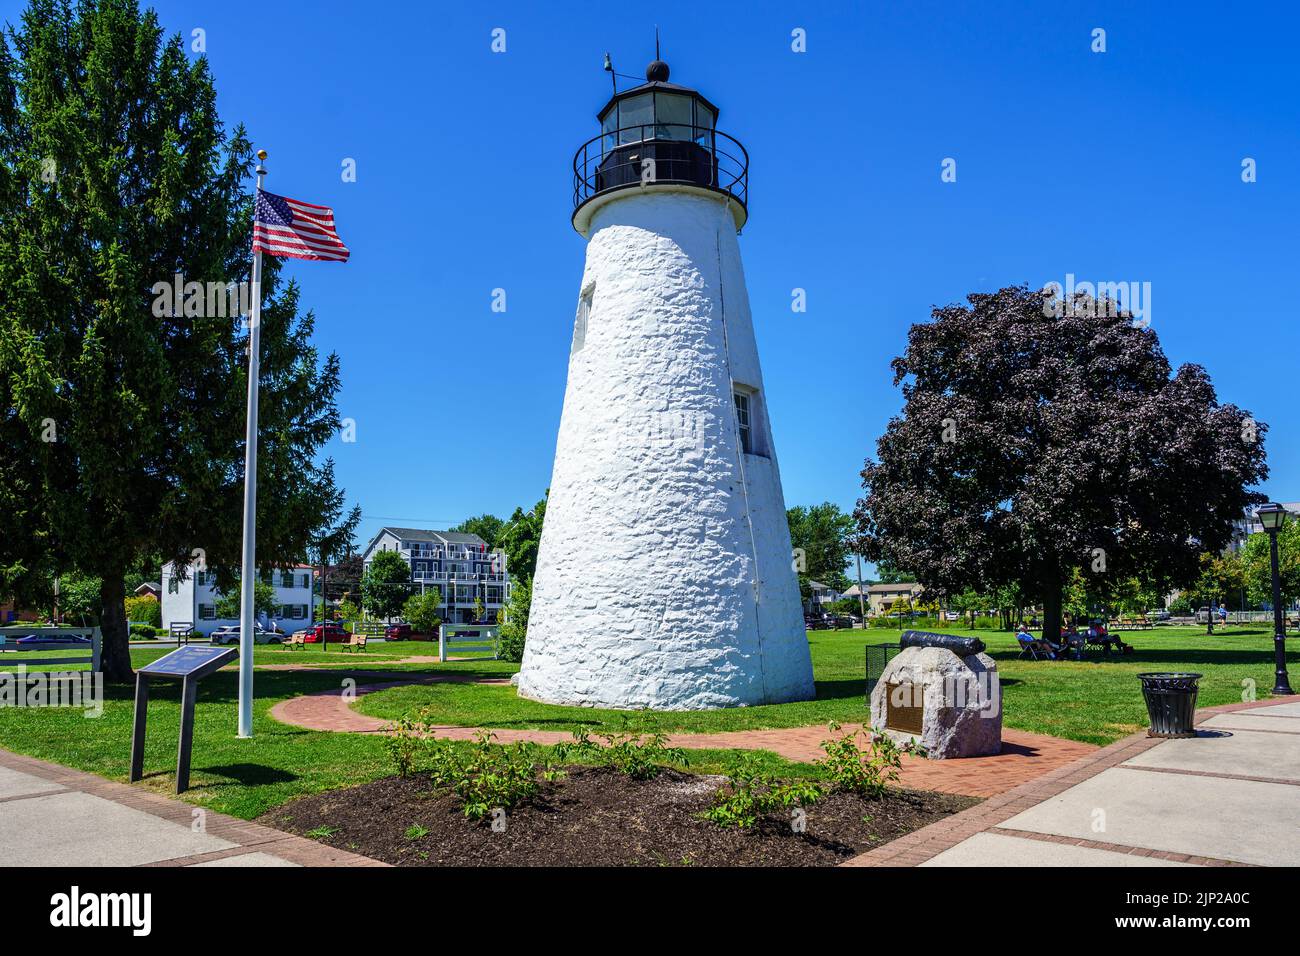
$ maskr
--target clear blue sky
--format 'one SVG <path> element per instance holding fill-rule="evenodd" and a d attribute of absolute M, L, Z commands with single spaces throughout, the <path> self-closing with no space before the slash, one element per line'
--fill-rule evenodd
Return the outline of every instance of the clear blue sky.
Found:
<path fill-rule="evenodd" d="M 270 152 L 267 189 L 335 207 L 340 232 L 354 254 L 350 264 L 289 263 L 318 319 L 317 343 L 342 355 L 341 413 L 357 422 L 356 444 L 330 443 L 341 483 L 364 510 L 363 541 L 384 523 L 440 527 L 485 510 L 503 515 L 540 497 L 549 481 L 585 243 L 570 227 L 572 153 L 592 134 L 611 85 L 600 64 L 607 49 L 620 72 L 643 75 L 657 22 L 674 81 L 699 89 L 720 107 L 719 127 L 741 139 L 751 154 L 751 218 L 741 241 L 787 503 L 856 502 L 861 464 L 901 399 L 887 366 L 932 306 L 1005 285 L 1066 280 L 1151 282 L 1151 320 L 1171 361 L 1206 365 L 1221 395 L 1269 423 L 1270 495 L 1298 500 L 1295 274 L 1298 212 L 1297 17 L 1282 4 L 986 3 L 503 3 L 167 3 L 155 4 L 169 31 L 204 30 L 223 119 Z M 791 288 L 807 289 L 808 312 L 790 311 Z M 957 159 L 958 182 L 940 183 L 940 162 Z M 1258 183 L 1241 182 L 1242 158 L 1258 161 Z M 508 292 L 506 314 L 489 310 L 494 287 Z M 791 52 L 792 29 L 807 30 L 807 53 Z M 1093 28 L 1105 28 L 1107 53 L 1090 52 Z M 505 28 L 507 52 L 491 53 L 491 30 Z M 357 183 L 341 182 L 341 161 L 356 159 Z M 3 0 L 7 20 L 20 5 Z"/>

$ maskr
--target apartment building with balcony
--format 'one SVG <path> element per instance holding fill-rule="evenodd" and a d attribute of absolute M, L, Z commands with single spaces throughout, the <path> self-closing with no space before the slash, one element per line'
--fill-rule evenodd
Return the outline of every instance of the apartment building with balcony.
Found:
<path fill-rule="evenodd" d="M 209 571 L 199 570 L 192 565 L 187 568 L 183 581 L 177 568 L 169 563 L 163 566 L 161 580 L 162 626 L 166 630 L 174 623 L 192 623 L 195 633 L 207 635 L 220 626 L 240 623 L 238 619 L 218 618 L 215 604 L 223 595 L 215 587 L 215 575 Z M 311 619 L 313 584 L 313 569 L 307 565 L 297 565 L 287 570 L 265 570 L 260 573 L 261 580 L 271 586 L 275 594 L 275 612 L 260 620 L 265 628 L 273 623 L 281 630 L 288 632 L 307 626 Z"/>
<path fill-rule="evenodd" d="M 505 552 L 489 550 L 485 541 L 476 534 L 419 529 L 383 527 L 362 553 L 363 565 L 368 570 L 375 554 L 381 551 L 394 551 L 401 555 L 411 569 L 412 593 L 418 593 L 423 589 L 437 587 L 443 599 L 439 614 L 446 623 L 469 623 L 473 621 L 475 600 L 482 601 L 488 621 L 496 621 L 510 591 Z"/>

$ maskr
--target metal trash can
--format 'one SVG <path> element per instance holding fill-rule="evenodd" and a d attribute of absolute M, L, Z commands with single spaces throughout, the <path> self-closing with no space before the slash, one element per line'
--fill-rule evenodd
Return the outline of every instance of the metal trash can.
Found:
<path fill-rule="evenodd" d="M 1175 738 L 1195 738 L 1194 719 L 1198 690 L 1198 682 L 1202 675 L 1198 673 L 1169 672 L 1165 673 L 1144 673 L 1136 675 L 1142 682 L 1142 688 L 1150 720 L 1148 737 Z"/>
<path fill-rule="evenodd" d="M 888 663 L 901 649 L 901 645 L 897 643 L 879 643 L 866 645 L 866 701 L 869 708 L 871 693 Z"/>

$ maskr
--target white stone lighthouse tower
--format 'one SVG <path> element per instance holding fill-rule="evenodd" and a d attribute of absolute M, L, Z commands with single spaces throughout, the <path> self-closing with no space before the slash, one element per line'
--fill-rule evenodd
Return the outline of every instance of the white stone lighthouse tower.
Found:
<path fill-rule="evenodd" d="M 520 695 L 541 701 L 618 708 L 695 709 L 783 702 L 814 697 L 812 672 L 780 481 L 737 238 L 747 216 L 747 155 L 741 144 L 716 129 L 717 109 L 697 92 L 668 82 L 668 66 L 656 59 L 643 85 L 616 94 L 598 115 L 602 132 L 575 156 L 575 229 L 589 240 L 574 327 L 568 377 L 519 683 Z"/>

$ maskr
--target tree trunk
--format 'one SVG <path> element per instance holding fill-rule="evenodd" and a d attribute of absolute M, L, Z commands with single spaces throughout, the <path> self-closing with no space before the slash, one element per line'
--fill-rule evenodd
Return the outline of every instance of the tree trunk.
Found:
<path fill-rule="evenodd" d="M 102 637 L 102 666 L 105 680 L 111 683 L 124 683 L 132 681 L 134 677 L 129 651 L 129 637 L 124 605 L 123 573 L 118 569 L 103 574 L 100 594 L 101 602 L 100 625 Z"/>
<path fill-rule="evenodd" d="M 1059 582 L 1054 580 L 1046 583 L 1043 594 L 1043 604 L 1044 614 L 1042 635 L 1044 639 L 1056 643 L 1060 641 L 1062 621 L 1062 594 Z"/>

